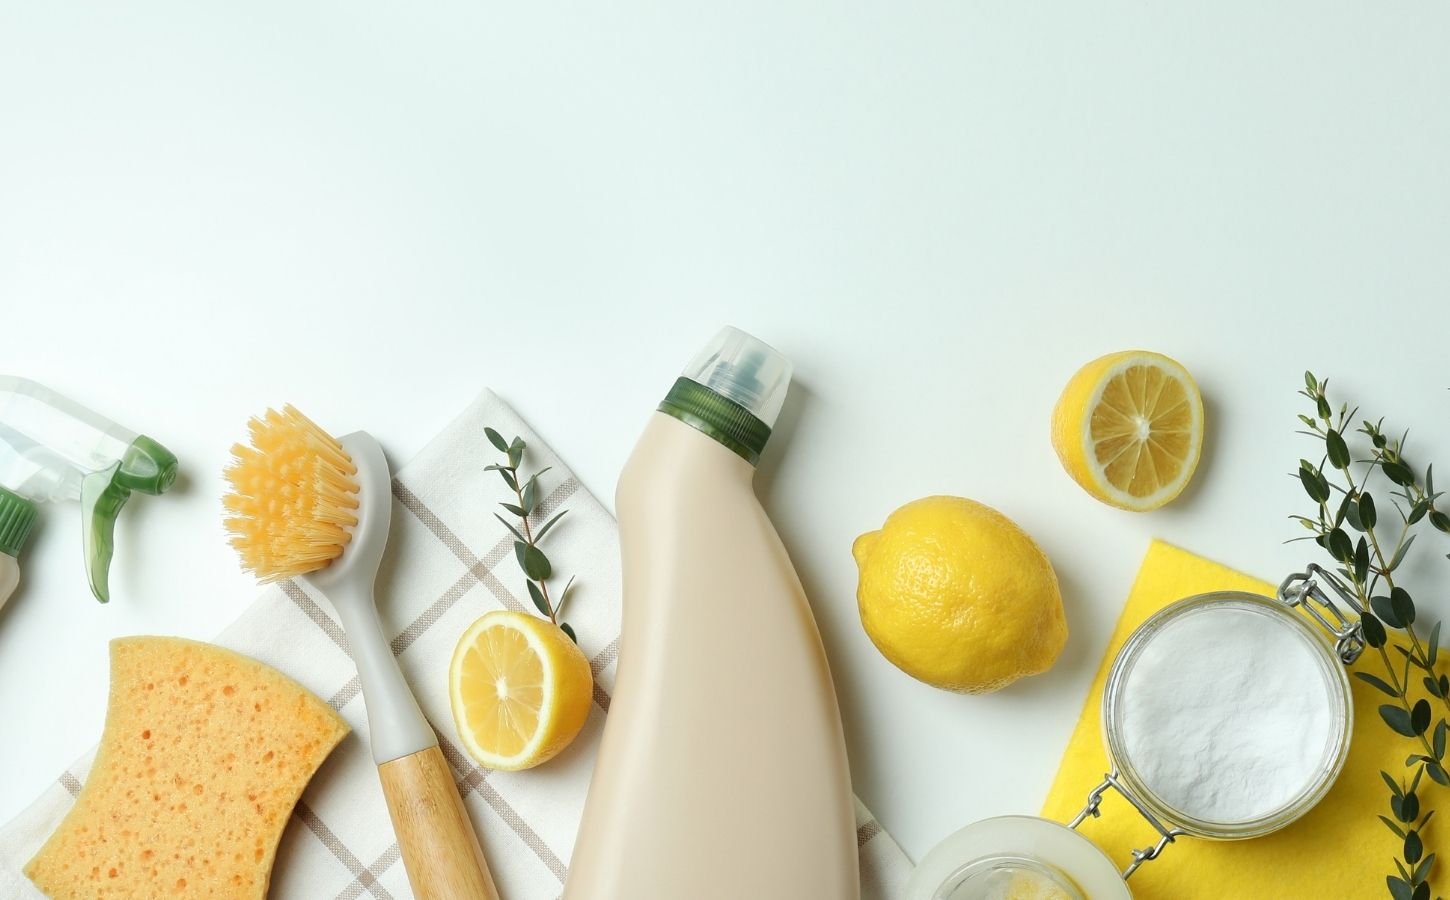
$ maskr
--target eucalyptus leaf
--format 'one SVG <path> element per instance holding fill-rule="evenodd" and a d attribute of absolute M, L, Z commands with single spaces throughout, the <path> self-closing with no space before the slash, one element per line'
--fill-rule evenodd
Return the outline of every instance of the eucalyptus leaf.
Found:
<path fill-rule="evenodd" d="M 1415 477 L 1412 470 L 1401 461 L 1387 459 L 1381 462 L 1381 469 L 1389 480 L 1402 487 L 1409 487 L 1414 485 Z"/>
<path fill-rule="evenodd" d="M 1357 505 L 1360 520 L 1364 526 L 1363 530 L 1373 529 L 1377 523 L 1377 514 L 1372 496 L 1368 494 L 1361 494 Z"/>
<path fill-rule="evenodd" d="M 1415 606 L 1409 593 L 1404 588 L 1397 586 L 1391 590 L 1390 601 L 1396 616 L 1406 628 L 1414 623 L 1416 616 Z"/>
<path fill-rule="evenodd" d="M 575 582 L 575 576 L 571 576 L 559 593 L 557 602 L 555 607 L 557 615 L 562 616 L 566 605 L 571 596 L 571 590 Z"/>
<path fill-rule="evenodd" d="M 1318 383 L 1316 378 L 1310 371 L 1306 370 L 1304 374 L 1305 385 L 1311 394 L 1317 393 L 1318 389 Z"/>
<path fill-rule="evenodd" d="M 1404 624 L 1397 614 L 1392 604 L 1389 596 L 1381 595 L 1371 596 L 1371 607 L 1376 615 L 1386 624 L 1396 628 L 1402 628 Z"/>
<path fill-rule="evenodd" d="M 526 576 L 532 580 L 542 582 L 548 579 L 552 573 L 552 568 L 550 562 L 544 553 L 536 547 L 523 542 L 515 542 L 515 549 L 517 558 Z"/>
<path fill-rule="evenodd" d="M 1354 567 L 1355 581 L 1362 584 L 1366 582 L 1370 563 L 1369 547 L 1366 538 L 1361 535 L 1356 546 L 1354 556 Z"/>
<path fill-rule="evenodd" d="M 1351 460 L 1349 449 L 1343 437 L 1337 430 L 1331 428 L 1325 433 L 1326 451 L 1330 464 L 1342 471 L 1349 467 Z"/>
<path fill-rule="evenodd" d="M 1401 825 L 1385 816 L 1381 815 L 1377 817 L 1392 831 L 1403 840 L 1406 833 Z"/>
<path fill-rule="evenodd" d="M 1390 573 L 1396 570 L 1403 561 L 1410 548 L 1418 535 L 1411 535 L 1399 548 L 1394 554 L 1387 568 Z"/>
<path fill-rule="evenodd" d="M 542 541 L 545 536 L 553 527 L 569 510 L 565 509 L 558 512 L 541 526 L 535 533 L 535 543 Z"/>
<path fill-rule="evenodd" d="M 509 444 L 496 430 L 490 427 L 485 427 L 485 433 L 486 437 L 495 448 L 501 452 L 507 453 L 509 449 Z"/>
<path fill-rule="evenodd" d="M 548 618 L 552 618 L 552 613 L 540 587 L 536 582 L 531 580 L 526 582 L 529 594 L 535 606 L 544 617 Z"/>
<path fill-rule="evenodd" d="M 1387 642 L 1387 634 L 1382 623 L 1373 613 L 1367 612 L 1361 616 L 1361 628 L 1366 644 L 1372 648 L 1382 648 Z"/>
<path fill-rule="evenodd" d="M 1414 900 L 1411 887 L 1407 881 L 1395 876 L 1386 876 L 1389 892 L 1394 900 Z"/>
<path fill-rule="evenodd" d="M 1440 763 L 1437 762 L 1426 765 L 1425 770 L 1434 782 L 1443 786 L 1450 786 L 1450 775 Z"/>
<path fill-rule="evenodd" d="M 538 504 L 538 487 L 537 476 L 533 476 L 525 483 L 522 493 L 522 505 L 525 516 L 532 515 L 537 508 Z"/>
<path fill-rule="evenodd" d="M 560 630 L 564 632 L 577 646 L 578 644 L 578 638 L 573 628 L 567 623 L 560 623 Z"/>
<path fill-rule="evenodd" d="M 1436 856 L 1433 852 L 1424 857 L 1416 867 L 1413 873 L 1413 880 L 1417 882 L 1421 882 L 1425 881 L 1433 867 Z"/>
<path fill-rule="evenodd" d="M 1435 529 L 1444 533 L 1450 533 L 1450 515 L 1438 510 L 1432 510 L 1429 514 L 1429 519 L 1432 525 Z"/>
<path fill-rule="evenodd" d="M 1353 529 L 1361 533 L 1366 532 L 1368 528 L 1363 521 L 1359 504 L 1354 502 L 1352 496 L 1347 494 L 1340 510 L 1340 518 L 1348 522 Z"/>
<path fill-rule="evenodd" d="M 500 469 L 500 475 L 511 490 L 518 491 L 518 484 L 514 472 L 509 469 Z"/>
<path fill-rule="evenodd" d="M 1410 716 L 1411 725 L 1416 736 L 1423 735 L 1430 727 L 1432 712 L 1428 699 L 1420 698 L 1413 707 Z"/>
<path fill-rule="evenodd" d="M 1429 501 L 1421 500 L 1414 503 L 1411 507 L 1411 511 L 1407 519 L 1407 524 L 1413 525 L 1416 524 L 1424 518 L 1430 510 Z"/>
<path fill-rule="evenodd" d="M 1339 527 L 1344 523 L 1353 505 L 1353 494 L 1346 492 L 1337 508 L 1334 520 L 1334 527 Z"/>
<path fill-rule="evenodd" d="M 1437 621 L 1432 628 L 1427 640 L 1426 653 L 1426 658 L 1429 665 L 1434 666 L 1437 660 L 1438 655 L 1441 626 L 1441 622 Z"/>
<path fill-rule="evenodd" d="M 1412 865 L 1418 862 L 1423 856 L 1423 843 L 1417 831 L 1412 830 L 1407 833 L 1404 843 L 1403 857 L 1407 863 Z"/>
<path fill-rule="evenodd" d="M 1440 691 L 1438 682 L 1432 677 L 1426 676 L 1423 680 L 1424 685 L 1428 693 L 1435 697 L 1440 698 L 1444 696 Z"/>
<path fill-rule="evenodd" d="M 1386 772 L 1381 769 L 1380 774 L 1382 778 L 1389 787 L 1393 796 L 1398 797 L 1403 796 L 1403 791 L 1400 785 Z"/>
<path fill-rule="evenodd" d="M 1360 671 L 1353 672 L 1355 677 L 1371 685 L 1382 692 L 1392 697 L 1398 698 L 1401 695 L 1394 688 L 1382 679 L 1372 673 Z"/>
<path fill-rule="evenodd" d="M 1326 503 L 1330 497 L 1330 491 L 1324 478 L 1312 464 L 1306 460 L 1301 462 L 1301 467 L 1298 474 L 1302 484 L 1309 497 L 1317 503 Z"/>
<path fill-rule="evenodd" d="M 1420 806 L 1418 796 L 1415 792 L 1406 792 L 1401 799 L 1399 812 L 1402 822 L 1411 823 L 1418 817 Z"/>
<path fill-rule="evenodd" d="M 495 513 L 495 517 L 510 531 L 517 540 L 522 542 L 526 540 L 523 534 L 512 524 L 507 520 Z"/>
<path fill-rule="evenodd" d="M 1382 718 L 1390 728 L 1403 736 L 1410 737 L 1418 736 L 1411 721 L 1410 713 L 1401 707 L 1386 704 L 1379 707 L 1379 712 Z"/>
<path fill-rule="evenodd" d="M 502 507 L 516 516 L 523 518 L 526 516 L 525 511 L 520 507 L 514 504 L 506 503 L 500 503 L 501 508 Z"/>
<path fill-rule="evenodd" d="M 1433 734 L 1432 744 L 1432 748 L 1436 761 L 1443 760 L 1446 748 L 1447 730 L 1447 724 L 1446 720 L 1442 719 L 1436 723 Z"/>
<path fill-rule="evenodd" d="M 1326 398 L 1321 394 L 1316 397 L 1316 410 L 1320 418 L 1327 423 L 1332 420 L 1332 410 Z"/>
<path fill-rule="evenodd" d="M 1337 528 L 1330 532 L 1327 538 L 1327 548 L 1333 557 L 1338 561 L 1345 564 L 1352 563 L 1354 556 L 1354 547 L 1347 533 L 1341 529 Z"/>

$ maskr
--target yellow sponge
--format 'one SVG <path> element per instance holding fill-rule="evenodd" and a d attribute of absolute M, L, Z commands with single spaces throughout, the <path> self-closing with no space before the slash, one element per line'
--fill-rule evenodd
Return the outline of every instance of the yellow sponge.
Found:
<path fill-rule="evenodd" d="M 131 637 L 112 641 L 110 694 L 104 733 L 90 773 L 75 805 L 24 872 L 52 900 L 157 900 L 162 897 L 265 899 L 277 846 L 292 809 L 314 772 L 349 729 L 343 719 L 315 695 L 274 669 L 239 654 L 208 644 L 168 637 Z"/>

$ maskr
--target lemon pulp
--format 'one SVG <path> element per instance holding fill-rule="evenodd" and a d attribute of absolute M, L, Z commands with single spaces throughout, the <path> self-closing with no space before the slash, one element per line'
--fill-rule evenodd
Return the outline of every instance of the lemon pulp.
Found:
<path fill-rule="evenodd" d="M 1053 414 L 1053 445 L 1067 473 L 1098 500 L 1123 509 L 1143 511 L 1159 508 L 1179 495 L 1194 474 L 1200 455 L 1204 428 L 1203 406 L 1198 388 L 1187 370 L 1169 357 L 1144 351 L 1128 351 L 1104 356 L 1079 369 L 1064 390 Z"/>
<path fill-rule="evenodd" d="M 523 613 L 500 611 L 486 614 L 467 629 L 457 645 L 450 667 L 450 701 L 459 737 L 471 757 L 489 768 L 512 770 L 530 768 L 553 757 L 571 742 L 586 721 L 592 699 L 592 673 L 582 651 L 556 626 L 546 620 Z"/>

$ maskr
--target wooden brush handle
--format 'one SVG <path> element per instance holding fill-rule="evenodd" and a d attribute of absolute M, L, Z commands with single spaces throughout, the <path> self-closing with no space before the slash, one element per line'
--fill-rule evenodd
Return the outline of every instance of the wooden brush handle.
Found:
<path fill-rule="evenodd" d="M 418 900 L 500 900 L 476 836 L 459 795 L 449 767 L 439 748 L 435 746 L 382 764 L 377 768 L 409 881 Z"/>

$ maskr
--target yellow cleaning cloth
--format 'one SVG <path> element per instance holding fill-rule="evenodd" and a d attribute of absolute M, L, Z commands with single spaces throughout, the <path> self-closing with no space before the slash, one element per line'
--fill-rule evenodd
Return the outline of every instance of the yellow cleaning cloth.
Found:
<path fill-rule="evenodd" d="M 1181 837 L 1128 881 L 1136 900 L 1380 900 L 1389 896 L 1384 876 L 1393 872 L 1401 842 L 1376 817 L 1390 814 L 1388 790 L 1379 774 L 1382 769 L 1398 777 L 1415 745 L 1390 731 L 1376 712 L 1384 696 L 1352 677 L 1356 716 L 1350 753 L 1338 781 L 1322 802 L 1302 819 L 1280 832 L 1254 839 L 1227 842 Z M 1130 633 L 1151 614 L 1177 599 L 1214 590 L 1240 590 L 1273 596 L 1275 587 L 1157 540 L 1148 550 L 1041 813 L 1044 817 L 1066 823 L 1083 808 L 1087 795 L 1109 769 L 1100 728 L 1101 701 L 1106 677 L 1116 654 Z M 1153 845 L 1158 835 L 1115 790 L 1105 793 L 1101 818 L 1087 820 L 1079 829 L 1122 867 L 1131 859 L 1131 849 Z M 1448 792 L 1425 778 L 1419 791 L 1434 807 L 1446 802 Z M 1445 865 L 1437 861 L 1432 879 L 1435 897 L 1446 893 Z M 1437 833 L 1445 824 L 1435 821 L 1427 828 L 1426 853 L 1438 849 Z M 1365 669 L 1374 672 L 1379 660 L 1366 654 Z"/>

